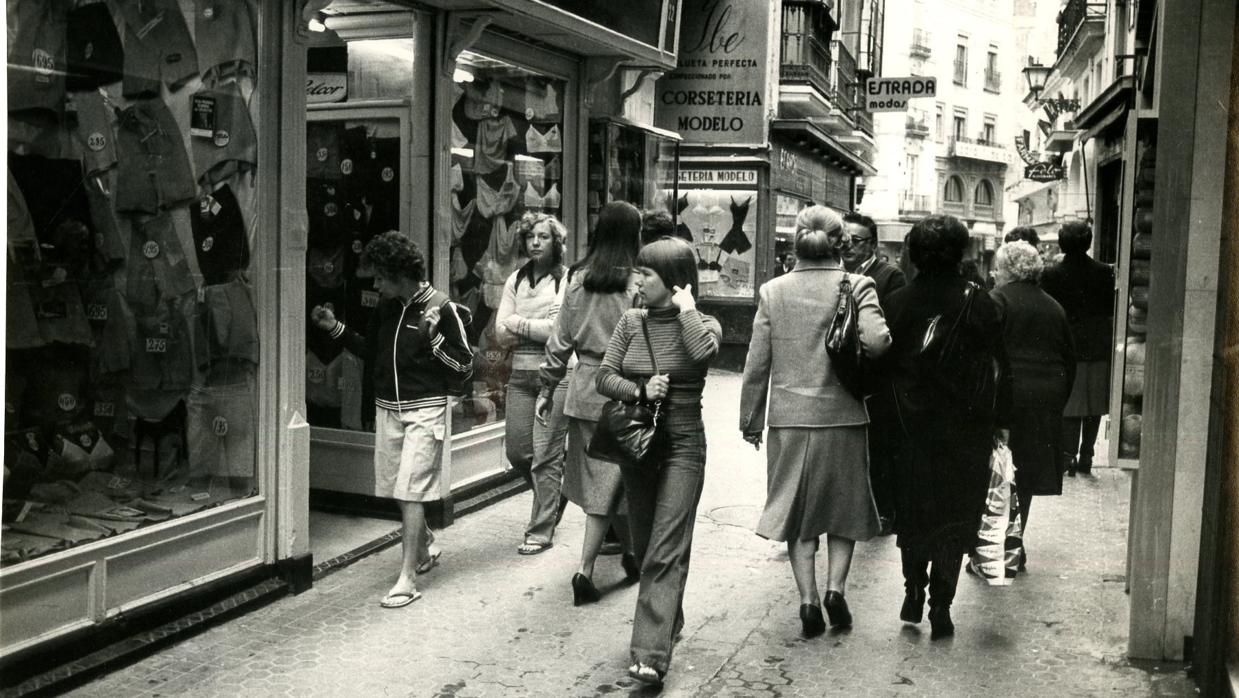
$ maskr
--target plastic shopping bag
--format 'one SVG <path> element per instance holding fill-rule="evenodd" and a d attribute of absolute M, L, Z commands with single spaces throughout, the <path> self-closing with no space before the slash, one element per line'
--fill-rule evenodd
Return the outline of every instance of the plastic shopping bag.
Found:
<path fill-rule="evenodd" d="M 1022 551 L 1022 527 L 1015 485 L 1015 470 L 1010 451 L 1005 444 L 998 444 L 993 451 L 990 462 L 990 483 L 984 512 L 982 516 L 975 546 L 968 564 L 971 571 L 982 578 L 991 586 L 1008 586 L 1016 576 Z"/>

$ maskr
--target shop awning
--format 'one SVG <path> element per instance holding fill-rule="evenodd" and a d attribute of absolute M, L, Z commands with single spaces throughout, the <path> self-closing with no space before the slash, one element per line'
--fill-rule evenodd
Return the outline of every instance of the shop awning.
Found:
<path fill-rule="evenodd" d="M 776 119 L 771 122 L 770 127 L 772 133 L 780 133 L 793 139 L 806 139 L 826 150 L 827 157 L 834 159 L 839 167 L 858 176 L 869 176 L 876 175 L 877 171 L 872 165 L 850 150 L 822 128 L 809 121 L 796 119 Z"/>
<path fill-rule="evenodd" d="M 1066 153 L 1072 151 L 1079 131 L 1075 130 L 1057 130 L 1050 133 L 1045 143 L 1044 150 L 1048 152 Z"/>
<path fill-rule="evenodd" d="M 1095 99 L 1078 112 L 1074 121 L 1075 126 L 1083 131 L 1081 138 L 1082 143 L 1093 137 L 1123 117 L 1132 103 L 1130 96 L 1134 90 L 1135 76 L 1126 75 L 1117 79 Z"/>

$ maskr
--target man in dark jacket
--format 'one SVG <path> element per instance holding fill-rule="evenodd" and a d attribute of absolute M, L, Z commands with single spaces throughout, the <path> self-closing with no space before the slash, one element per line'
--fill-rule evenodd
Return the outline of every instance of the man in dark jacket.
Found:
<path fill-rule="evenodd" d="M 1115 281 L 1113 268 L 1088 257 L 1093 235 L 1090 226 L 1083 222 L 1072 222 L 1063 226 L 1059 233 L 1059 245 L 1064 255 L 1062 262 L 1043 272 L 1041 287 L 1062 306 L 1067 315 L 1077 356 L 1077 369 L 1070 397 L 1064 410 L 1063 447 L 1064 468 L 1069 476 L 1090 474 L 1101 416 L 1109 412 L 1110 359 L 1112 350 Z"/>
<path fill-rule="evenodd" d="M 882 534 L 890 533 L 893 513 L 893 484 L 891 480 L 891 462 L 897 416 L 887 395 L 872 395 L 867 401 L 870 420 L 868 431 L 870 462 L 870 479 L 882 524 Z M 845 268 L 849 272 L 870 277 L 875 283 L 879 304 L 883 304 L 891 292 L 907 285 L 906 276 L 899 268 L 877 258 L 877 225 L 871 217 L 849 212 L 844 217 L 844 234 L 847 241 L 841 255 Z"/>

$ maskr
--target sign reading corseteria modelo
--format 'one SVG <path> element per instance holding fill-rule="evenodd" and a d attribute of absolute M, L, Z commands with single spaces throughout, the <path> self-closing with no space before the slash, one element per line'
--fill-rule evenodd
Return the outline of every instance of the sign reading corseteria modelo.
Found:
<path fill-rule="evenodd" d="M 908 107 L 908 100 L 916 98 L 931 98 L 936 96 L 936 78 L 914 76 L 912 77 L 881 77 L 869 78 L 866 83 L 865 106 L 869 112 L 885 112 L 906 111 Z"/>
<path fill-rule="evenodd" d="M 767 141 L 766 99 L 767 39 L 771 5 L 767 0 L 682 0 L 679 62 L 677 68 L 659 80 L 657 88 L 657 126 L 680 133 L 685 143 L 759 145 Z"/>

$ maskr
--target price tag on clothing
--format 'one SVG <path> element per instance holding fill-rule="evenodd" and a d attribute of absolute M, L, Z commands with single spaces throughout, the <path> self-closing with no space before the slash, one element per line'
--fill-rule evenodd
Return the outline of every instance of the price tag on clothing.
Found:
<path fill-rule="evenodd" d="M 361 306 L 371 308 L 378 306 L 379 294 L 375 291 L 362 291 L 361 296 Z"/>
<path fill-rule="evenodd" d="M 152 337 L 146 339 L 145 344 L 146 353 L 152 353 L 163 354 L 167 352 L 167 340 L 163 338 L 158 338 Z"/>
<path fill-rule="evenodd" d="M 217 107 L 215 98 L 208 94 L 199 93 L 192 96 L 190 122 L 190 132 L 191 136 L 214 139 L 217 125 Z"/>

